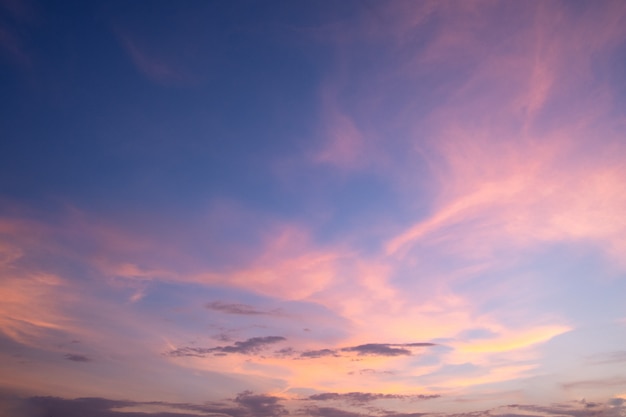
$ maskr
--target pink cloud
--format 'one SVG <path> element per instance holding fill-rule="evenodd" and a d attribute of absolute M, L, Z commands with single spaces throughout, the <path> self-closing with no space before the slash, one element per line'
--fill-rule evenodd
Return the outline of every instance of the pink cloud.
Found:
<path fill-rule="evenodd" d="M 216 272 L 201 273 L 190 279 L 202 283 L 234 286 L 255 291 L 266 295 L 289 299 L 305 299 L 331 285 L 337 273 L 337 264 L 346 254 L 330 250 L 320 250 L 312 247 L 306 232 L 292 226 L 285 226 L 273 231 L 264 244 L 261 252 L 255 260 L 248 267 L 238 268 L 231 272 L 220 273 Z"/>
<path fill-rule="evenodd" d="M 626 173 L 621 164 L 625 151 L 613 127 L 604 125 L 600 111 L 590 113 L 588 108 L 607 109 L 612 105 L 606 85 L 590 85 L 592 58 L 610 50 L 624 30 L 613 24 L 621 17 L 607 16 L 608 27 L 595 31 L 598 16 L 584 14 L 576 25 L 556 17 L 562 11 L 543 5 L 536 12 L 533 25 L 517 32 L 505 45 L 513 47 L 513 53 L 503 50 L 491 55 L 477 52 L 483 59 L 449 103 L 437 109 L 430 117 L 433 136 L 427 140 L 415 140 L 421 155 L 429 155 L 431 171 L 436 174 L 439 187 L 432 215 L 401 232 L 387 242 L 387 253 L 393 254 L 405 253 L 418 241 L 443 243 L 458 254 L 486 256 L 502 245 L 529 245 L 538 241 L 587 241 L 599 245 L 618 260 L 619 248 L 623 248 L 624 224 L 620 217 L 626 206 L 621 192 Z M 481 49 L 481 42 L 458 33 L 467 50 Z M 445 62 L 454 62 L 453 52 L 435 42 L 430 47 L 445 54 Z M 560 124 L 546 125 L 540 115 L 548 111 Z M 572 90 L 584 95 L 585 99 L 563 102 L 572 96 Z M 623 8 L 607 12 L 624 17 Z M 452 28 L 442 36 L 456 36 L 457 30 Z M 602 136 L 602 143 L 594 144 L 592 138 Z M 556 21 L 554 25 L 547 25 L 545 20 Z"/>
<path fill-rule="evenodd" d="M 317 153 L 313 157 L 313 162 L 331 164 L 346 169 L 354 169 L 362 165 L 366 162 L 362 159 L 364 155 L 363 148 L 364 144 L 362 135 L 355 125 L 353 120 L 344 114 L 335 111 L 330 117 L 329 125 L 326 133 L 325 146 Z"/>
<path fill-rule="evenodd" d="M 153 82 L 165 86 L 196 86 L 206 79 L 209 70 L 207 62 L 211 62 L 210 51 L 201 50 L 197 40 L 203 34 L 193 33 L 197 28 L 187 27 L 182 22 L 179 27 L 169 27 L 159 34 L 159 40 L 152 39 L 147 41 L 151 37 L 116 27 L 114 30 L 123 48 L 138 71 Z"/>

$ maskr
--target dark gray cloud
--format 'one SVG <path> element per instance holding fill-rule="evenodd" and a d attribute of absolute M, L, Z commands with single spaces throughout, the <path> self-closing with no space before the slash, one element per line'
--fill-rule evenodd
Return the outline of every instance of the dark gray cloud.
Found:
<path fill-rule="evenodd" d="M 24 398 L 8 392 L 0 392 L 0 409 L 12 417 L 191 417 L 200 415 L 230 417 L 281 417 L 289 414 L 288 410 L 283 406 L 281 398 L 273 396 L 244 391 L 232 399 L 219 402 L 206 402 L 202 404 L 161 402 L 157 401 L 145 402 L 99 398 L 87 398 L 67 399 L 56 397 L 34 397 Z M 395 411 L 369 407 L 365 407 L 366 413 L 338 408 L 312 405 L 296 410 L 295 415 L 317 417 L 420 417 L 427 415 L 434 417 L 541 417 L 549 416 L 562 417 L 623 417 L 626 410 L 625 401 L 619 398 L 612 398 L 603 403 L 579 401 L 551 404 L 547 406 L 514 404 L 490 410 L 448 414 L 442 413 L 399 413 Z M 351 393 L 362 399 L 375 398 L 395 398 L 398 396 L 383 394 Z M 164 411 L 149 412 L 127 410 L 135 406 L 139 411 L 141 406 L 162 407 Z M 334 399 L 334 393 L 325 393 L 326 399 Z M 119 411 L 123 406 L 127 411 Z M 512 409 L 509 414 L 506 408 Z"/>
<path fill-rule="evenodd" d="M 197 417 L 199 412 L 205 415 L 235 417 L 276 417 L 288 414 L 287 410 L 281 405 L 278 397 L 263 395 L 256 395 L 251 392 L 247 391 L 238 395 L 234 400 L 226 402 L 207 402 L 203 404 L 152 402 L 141 402 L 122 400 L 113 400 L 102 398 L 87 398 L 67 399 L 56 397 L 38 397 L 22 398 L 12 397 L 9 410 L 12 417 L 154 417 Z M 174 411 L 141 412 L 137 411 L 121 411 L 115 410 L 122 407 L 137 407 L 146 405 L 163 407 Z"/>
<path fill-rule="evenodd" d="M 308 400 L 321 401 L 338 400 L 347 402 L 354 405 L 362 404 L 377 400 L 390 399 L 400 399 L 423 400 L 441 397 L 438 395 L 411 395 L 389 394 L 377 393 L 355 392 L 351 392 L 349 393 L 324 393 L 312 395 L 308 397 Z"/>
<path fill-rule="evenodd" d="M 350 411 L 342 410 L 337 408 L 329 407 L 321 407 L 311 406 L 298 410 L 298 414 L 302 414 L 315 417 L 363 417 L 369 414 L 364 414 Z"/>
<path fill-rule="evenodd" d="M 339 356 L 335 350 L 327 349 L 322 349 L 320 350 L 313 350 L 305 351 L 300 354 L 300 357 L 305 358 L 317 358 L 329 356 Z"/>
<path fill-rule="evenodd" d="M 436 346 L 438 345 L 434 343 L 424 342 L 418 342 L 414 343 L 408 343 L 396 345 L 390 345 L 392 346 L 396 346 L 415 347 L 429 347 Z"/>
<path fill-rule="evenodd" d="M 446 417 L 492 417 L 492 414 L 488 411 L 473 411 L 475 412 L 457 413 L 451 414 L 447 414 Z M 538 416 L 529 416 L 532 417 L 540 417 Z"/>
<path fill-rule="evenodd" d="M 516 405 L 518 404 L 509 405 L 510 408 L 515 408 L 527 412 L 540 413 L 540 415 L 548 415 L 572 417 L 596 417 L 600 416 L 607 417 L 623 417 L 625 409 L 615 402 L 614 399 L 609 399 L 606 404 L 594 402 L 587 402 L 583 399 L 582 401 L 575 401 L 567 403 L 557 403 L 546 406 L 536 405 Z M 529 414 L 524 414 L 525 417 Z"/>
<path fill-rule="evenodd" d="M 55 397 L 32 397 L 21 401 L 16 416 L 23 417 L 86 417 L 84 416 L 96 417 L 197 417 L 197 413 L 187 413 L 183 411 L 192 411 L 193 405 L 177 404 L 166 404 L 170 407 L 181 410 L 176 412 L 158 412 L 154 413 L 132 412 L 122 412 L 113 410 L 120 407 L 129 407 L 149 403 L 139 403 L 131 401 L 120 401 L 101 398 L 89 398 L 67 399 Z"/>
<path fill-rule="evenodd" d="M 228 346 L 212 348 L 216 351 L 226 353 L 242 353 L 247 354 L 252 353 L 256 353 L 268 344 L 272 344 L 287 340 L 286 338 L 279 336 L 267 336 L 265 337 L 256 337 L 248 339 L 245 341 L 235 342 L 234 345 Z"/>
<path fill-rule="evenodd" d="M 234 401 L 238 404 L 243 406 L 249 410 L 254 417 L 272 417 L 285 415 L 289 413 L 280 402 L 281 398 L 267 395 L 261 395 L 255 394 L 249 391 L 245 391 L 237 395 Z"/>
<path fill-rule="evenodd" d="M 212 348 L 206 348 L 186 347 L 182 347 L 166 352 L 165 355 L 173 357 L 204 357 L 208 354 L 213 352 Z"/>
<path fill-rule="evenodd" d="M 64 359 L 76 362 L 91 362 L 91 359 L 84 355 L 78 354 L 71 354 L 69 353 L 64 355 Z"/>
<path fill-rule="evenodd" d="M 305 359 L 312 359 L 331 356 L 340 357 L 342 352 L 347 352 L 356 353 L 361 356 L 367 355 L 374 356 L 390 356 L 411 355 L 412 352 L 410 348 L 436 346 L 432 343 L 411 343 L 399 344 L 377 343 L 370 343 L 361 345 L 336 349 L 324 349 L 303 351 L 299 352 L 290 347 L 274 351 L 275 357 L 291 357 Z M 265 337 L 256 337 L 248 339 L 244 341 L 236 341 L 233 345 L 210 347 L 212 348 L 186 346 L 172 350 L 166 353 L 169 356 L 178 357 L 187 356 L 204 357 L 210 354 L 214 356 L 221 356 L 232 353 L 249 354 L 254 354 L 258 353 L 268 345 L 287 340 L 283 337 L 279 336 L 267 336 Z"/>
<path fill-rule="evenodd" d="M 211 354 L 221 356 L 232 353 L 247 354 L 255 354 L 259 352 L 268 345 L 287 340 L 286 338 L 279 336 L 267 336 L 265 337 L 255 337 L 242 341 L 237 341 L 232 345 L 212 347 L 213 348 L 191 347 L 183 347 L 167 352 L 167 355 L 176 357 L 187 356 L 204 357 L 208 354 Z"/>
<path fill-rule="evenodd" d="M 342 348 L 341 350 L 345 352 L 356 352 L 360 355 L 390 356 L 395 356 L 410 355 L 411 351 L 408 349 L 396 347 L 392 347 L 392 345 L 386 344 L 381 344 L 371 343 L 362 345 L 351 347 Z"/>
<path fill-rule="evenodd" d="M 423 347 L 436 346 L 432 343 L 411 343 L 399 344 L 377 343 L 371 343 L 350 347 L 343 348 L 340 350 L 347 352 L 356 352 L 360 355 L 392 356 L 412 355 L 411 350 L 406 348 L 415 347 Z"/>
<path fill-rule="evenodd" d="M 298 414 L 316 417 L 370 417 L 374 416 L 385 417 L 420 417 L 426 415 L 426 413 L 399 413 L 387 410 L 376 410 L 376 414 L 373 414 L 371 409 L 366 413 L 355 412 L 332 407 L 323 407 L 311 406 L 298 410 Z M 441 415 L 436 416 L 441 417 Z"/>
<path fill-rule="evenodd" d="M 499 414 L 498 417 L 543 417 L 542 415 L 534 414 L 522 414 L 510 413 L 507 413 L 503 414 Z"/>
<path fill-rule="evenodd" d="M 339 352 L 354 352 L 361 356 L 394 356 L 411 355 L 412 351 L 408 348 L 419 347 L 424 347 L 437 346 L 433 343 L 416 342 L 414 343 L 395 344 L 383 343 L 372 343 L 336 349 L 326 349 L 305 351 L 300 354 L 300 358 L 317 358 L 329 356 L 341 356 Z"/>
<path fill-rule="evenodd" d="M 281 349 L 274 352 L 274 356 L 282 358 L 289 357 L 291 357 L 298 353 L 291 347 L 287 347 L 282 349 Z"/>
<path fill-rule="evenodd" d="M 208 309 L 216 311 L 227 314 L 242 315 L 261 315 L 280 316 L 285 314 L 279 309 L 265 310 L 258 309 L 252 306 L 246 304 L 232 303 L 225 303 L 217 301 L 216 302 L 208 303 L 204 306 Z"/>

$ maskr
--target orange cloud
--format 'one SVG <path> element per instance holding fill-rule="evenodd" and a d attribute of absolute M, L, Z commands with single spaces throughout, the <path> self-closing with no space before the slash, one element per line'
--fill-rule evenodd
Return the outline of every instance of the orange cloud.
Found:
<path fill-rule="evenodd" d="M 58 287 L 63 283 L 57 276 L 46 274 L 37 274 L 29 276 L 22 276 L 7 277 L 7 271 L 3 271 L 4 275 L 1 280 L 0 292 L 3 302 L 0 308 L 0 330 L 15 341 L 27 345 L 38 345 L 38 339 L 51 330 L 66 331 L 72 328 L 71 319 L 60 312 L 57 295 L 59 295 Z"/>
<path fill-rule="evenodd" d="M 288 226 L 272 231 L 272 236 L 268 238 L 260 255 L 253 261 L 251 266 L 240 268 L 234 271 L 221 273 L 215 272 L 202 273 L 189 278 L 193 281 L 208 284 L 226 285 L 250 290 L 267 295 L 287 299 L 305 299 L 331 285 L 337 274 L 337 264 L 347 255 L 341 252 L 318 250 L 312 247 L 305 232 L 294 227 Z"/>

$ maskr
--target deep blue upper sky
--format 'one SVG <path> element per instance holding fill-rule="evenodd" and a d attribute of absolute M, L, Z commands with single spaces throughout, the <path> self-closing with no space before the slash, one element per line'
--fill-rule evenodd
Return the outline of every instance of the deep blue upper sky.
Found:
<path fill-rule="evenodd" d="M 15 33 L 24 55 L 23 59 L 4 49 L 0 89 L 4 98 L 0 119 L 3 138 L 0 160 L 2 194 L 42 202 L 57 199 L 77 199 L 85 205 L 111 204 L 118 199 L 132 205 L 141 201 L 165 204 L 169 198 L 181 205 L 201 202 L 214 194 L 250 199 L 252 203 L 278 199 L 268 181 L 267 156 L 277 157 L 307 146 L 313 136 L 319 111 L 316 104 L 317 82 L 329 51 L 321 42 L 303 42 L 302 27 L 318 24 L 323 14 L 336 13 L 312 4 L 302 7 L 289 2 L 184 2 L 75 2 L 35 4 L 24 17 L 3 13 L 3 24 Z M 129 48 L 141 49 L 149 77 L 134 65 Z"/>

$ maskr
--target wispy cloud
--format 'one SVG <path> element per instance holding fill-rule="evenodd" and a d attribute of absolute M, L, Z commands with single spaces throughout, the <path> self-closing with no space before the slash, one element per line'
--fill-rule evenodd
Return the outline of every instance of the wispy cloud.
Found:
<path fill-rule="evenodd" d="M 612 398 L 603 403 L 588 402 L 584 399 L 580 401 L 573 401 L 565 403 L 554 403 L 548 406 L 529 404 L 520 405 L 515 404 L 505 407 L 522 410 L 526 412 L 535 413 L 542 416 L 562 415 L 572 417 L 587 417 L 597 415 L 619 416 L 624 411 L 621 403 L 615 403 Z"/>
<path fill-rule="evenodd" d="M 344 353 L 355 353 L 360 356 L 379 356 L 383 357 L 410 356 L 414 352 L 409 348 L 418 347 L 431 347 L 437 345 L 433 343 L 423 343 L 418 343 L 391 344 L 387 343 L 371 343 L 354 346 L 343 347 L 332 349 L 327 348 L 316 350 L 308 350 L 304 351 L 299 354 L 299 358 L 308 358 L 312 359 L 326 357 L 330 356 L 335 357 L 340 357 Z"/>
<path fill-rule="evenodd" d="M 161 84 L 168 85 L 183 82 L 186 78 L 181 69 L 177 67 L 176 63 L 156 53 L 149 53 L 146 49 L 139 46 L 137 41 L 126 35 L 127 36 L 120 36 L 121 42 L 137 69 L 153 81 Z"/>
<path fill-rule="evenodd" d="M 63 357 L 67 360 L 73 361 L 76 362 L 91 362 L 92 360 L 88 357 L 84 355 L 78 354 L 72 354 L 68 353 Z"/>
<path fill-rule="evenodd" d="M 607 387 L 619 387 L 626 388 L 626 378 L 619 376 L 609 378 L 593 379 L 575 381 L 566 383 L 563 384 L 563 388 L 567 390 L 574 389 L 595 389 L 593 388 L 601 389 Z"/>
<path fill-rule="evenodd" d="M 600 365 L 608 364 L 612 364 L 626 362 L 626 351 L 616 351 L 600 354 L 595 355 L 588 359 L 591 364 Z"/>
<path fill-rule="evenodd" d="M 280 336 L 266 336 L 264 337 L 255 337 L 242 341 L 236 341 L 233 345 L 212 347 L 213 348 L 189 347 L 184 347 L 175 349 L 167 352 L 167 355 L 175 357 L 191 356 L 200 357 L 204 357 L 208 354 L 218 355 L 223 354 L 237 353 L 242 354 L 256 354 L 260 352 L 269 345 L 284 341 L 287 339 Z"/>
<path fill-rule="evenodd" d="M 227 314 L 242 315 L 259 315 L 280 316 L 284 315 L 281 309 L 264 310 L 258 309 L 252 306 L 246 304 L 232 303 L 225 303 L 218 301 L 208 303 L 204 306 L 208 309 L 216 311 Z"/>
<path fill-rule="evenodd" d="M 273 352 L 278 357 L 292 357 L 304 359 L 313 359 L 331 356 L 334 357 L 341 357 L 342 353 L 355 353 L 359 356 L 377 356 L 384 357 L 409 356 L 413 354 L 412 350 L 406 348 L 425 347 L 437 346 L 433 343 L 413 343 L 397 344 L 371 343 L 362 345 L 333 349 L 307 350 L 299 352 L 292 348 L 286 348 Z M 208 348 L 186 346 L 169 351 L 167 355 L 175 357 L 191 356 L 204 357 L 208 354 L 218 355 L 231 353 L 252 354 L 259 354 L 266 346 L 288 340 L 284 337 L 280 336 L 266 336 L 264 337 L 255 337 L 242 341 L 236 341 L 233 345 Z"/>
<path fill-rule="evenodd" d="M 405 400 L 422 400 L 438 398 L 441 396 L 439 395 L 411 395 L 391 394 L 356 392 L 350 392 L 348 393 L 327 393 L 315 394 L 308 397 L 309 400 L 318 401 L 344 401 L 351 404 L 363 404 L 378 400 L 400 399 Z"/>
<path fill-rule="evenodd" d="M 218 402 L 208 402 L 201 404 L 153 401 L 114 400 L 94 397 L 70 399 L 55 397 L 33 397 L 22 399 L 14 398 L 8 406 L 15 414 L 11 415 L 22 417 L 33 417 L 42 414 L 48 415 L 74 417 L 87 415 L 101 417 L 145 416 L 156 417 L 188 417 L 202 415 L 219 415 L 231 417 L 252 417 L 256 416 L 269 417 L 274 417 L 286 414 L 286 409 L 279 403 L 280 399 L 274 396 L 257 394 L 247 391 L 237 395 L 235 399 Z"/>
<path fill-rule="evenodd" d="M 326 348 L 324 349 L 315 350 L 311 350 L 305 351 L 300 353 L 300 357 L 303 358 L 314 358 L 312 359 L 319 358 L 329 356 L 333 356 L 337 357 L 339 356 L 337 351 L 333 349 L 330 349 Z"/>
<path fill-rule="evenodd" d="M 298 414 L 310 415 L 317 417 L 362 417 L 368 414 L 339 409 L 331 407 L 324 407 L 310 406 L 304 408 L 300 410 Z"/>
<path fill-rule="evenodd" d="M 234 402 L 243 406 L 250 410 L 253 416 L 271 417 L 290 414 L 280 402 L 281 398 L 275 396 L 255 394 L 249 391 L 241 393 L 234 399 Z"/>
<path fill-rule="evenodd" d="M 36 5 L 30 1 L 21 1 L 5 0 L 0 3 L 0 10 L 3 14 L 0 20 L 0 58 L 3 54 L 11 63 L 22 69 L 29 69 L 35 61 L 33 51 L 32 42 L 31 38 L 36 26 L 38 13 Z"/>
<path fill-rule="evenodd" d="M 413 352 L 406 347 L 425 347 L 436 346 L 432 343 L 418 343 L 396 344 L 389 344 L 372 343 L 349 347 L 340 349 L 345 352 L 356 352 L 360 355 L 368 355 L 391 356 L 409 355 Z"/>

